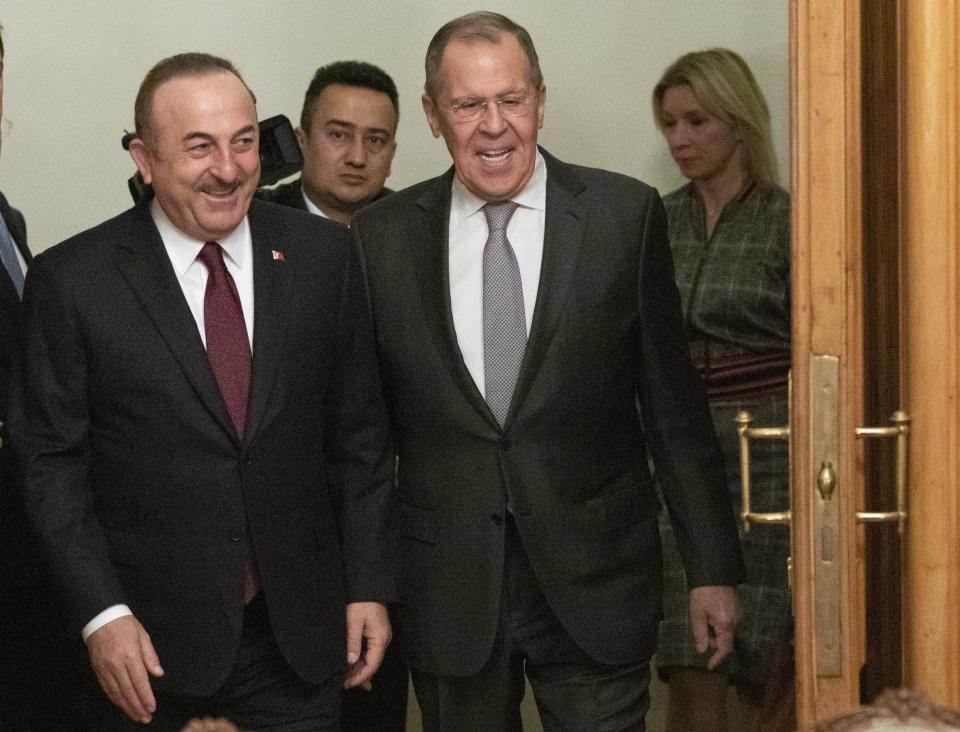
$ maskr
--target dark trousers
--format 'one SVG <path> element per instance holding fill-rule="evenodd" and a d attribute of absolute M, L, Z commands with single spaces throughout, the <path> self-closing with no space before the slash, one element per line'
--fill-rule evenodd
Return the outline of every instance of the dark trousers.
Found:
<path fill-rule="evenodd" d="M 409 687 L 409 674 L 407 666 L 402 662 L 398 638 L 395 637 L 387 651 L 382 664 L 372 681 L 373 689 L 368 692 L 360 688 L 351 689 L 344 692 L 341 722 L 341 726 L 344 732 L 404 732 L 406 725 L 407 703 Z"/>
<path fill-rule="evenodd" d="M 525 691 L 524 672 L 529 680 L 545 732 L 573 731 L 580 732 L 644 732 L 644 718 L 649 706 L 650 659 L 631 664 L 610 666 L 597 663 L 576 645 L 548 605 L 530 566 L 512 518 L 507 523 L 506 563 L 500 624 L 490 659 L 477 675 L 466 677 L 436 676 L 412 670 L 413 683 L 421 710 L 425 732 L 448 732 L 455 730 L 520 732 L 522 728 L 519 707 Z"/>
<path fill-rule="evenodd" d="M 35 537 L 27 527 L 27 518 L 18 507 L 10 507 L 7 494 L 0 500 L 0 546 L 0 731 L 43 730 L 47 732 L 72 732 L 76 725 L 78 701 L 75 692 L 76 671 L 86 662 L 86 650 L 82 643 L 79 629 L 67 627 L 66 615 L 54 591 L 52 578 L 41 561 Z M 0 483 L 0 492 L 7 487 Z"/>
<path fill-rule="evenodd" d="M 342 691 L 342 674 L 336 673 L 319 685 L 309 684 L 300 679 L 283 658 L 273 637 L 264 600 L 260 594 L 246 608 L 240 649 L 233 668 L 222 688 L 210 697 L 198 697 L 157 694 L 157 710 L 152 724 L 146 727 L 130 720 L 107 700 L 103 692 L 99 693 L 98 718 L 89 721 L 83 729 L 99 732 L 123 732 L 148 729 L 177 732 L 192 718 L 219 717 L 229 719 L 243 731 L 296 732 L 336 732 L 340 729 L 339 720 Z"/>

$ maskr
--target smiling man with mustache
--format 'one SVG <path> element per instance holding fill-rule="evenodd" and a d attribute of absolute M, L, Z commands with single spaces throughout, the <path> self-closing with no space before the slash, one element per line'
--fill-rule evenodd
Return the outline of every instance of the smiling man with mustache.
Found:
<path fill-rule="evenodd" d="M 25 364 L 11 408 L 11 431 L 25 469 L 27 502 L 68 602 L 76 633 L 83 635 L 99 687 L 84 707 L 90 729 L 117 731 L 153 721 L 163 730 L 179 730 L 191 717 L 224 716 L 244 729 L 337 730 L 342 687 L 367 686 L 391 637 L 385 603 L 394 599 L 385 516 L 394 471 L 361 277 L 343 227 L 302 212 L 251 199 L 260 175 L 255 98 L 230 62 L 206 54 L 188 53 L 164 59 L 148 73 L 138 94 L 131 154 L 154 195 L 127 212 L 48 251 L 34 260 L 25 289 Z"/>

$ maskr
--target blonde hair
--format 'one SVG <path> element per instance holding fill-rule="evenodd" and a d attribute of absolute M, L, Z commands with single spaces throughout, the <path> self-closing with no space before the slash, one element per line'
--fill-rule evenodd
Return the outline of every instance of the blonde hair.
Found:
<path fill-rule="evenodd" d="M 771 137 L 770 116 L 768 105 L 748 65 L 738 54 L 728 49 L 716 48 L 685 54 L 666 69 L 653 91 L 652 100 L 654 120 L 658 128 L 663 130 L 663 97 L 668 88 L 688 85 L 705 111 L 738 129 L 743 137 L 744 161 L 748 175 L 757 182 L 774 184 L 778 183 L 778 170 Z"/>

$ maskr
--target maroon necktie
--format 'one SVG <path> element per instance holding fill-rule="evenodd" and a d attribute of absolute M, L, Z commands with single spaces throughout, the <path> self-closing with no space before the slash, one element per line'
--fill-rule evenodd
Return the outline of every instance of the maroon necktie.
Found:
<path fill-rule="evenodd" d="M 221 248 L 217 242 L 206 242 L 198 256 L 209 272 L 204 297 L 204 322 L 207 354 L 229 414 L 239 436 L 243 439 L 251 372 L 251 351 L 240 299 L 234 280 L 226 268 Z M 255 564 L 253 560 L 250 539 L 247 530 L 245 553 L 241 570 L 243 602 L 247 605 L 259 591 L 259 581 Z"/>
<path fill-rule="evenodd" d="M 207 267 L 208 275 L 204 298 L 204 319 L 207 354 L 229 414 L 239 436 L 243 437 L 251 374 L 251 352 L 242 308 L 235 282 L 226 268 L 221 248 L 217 242 L 206 242 L 197 258 Z"/>

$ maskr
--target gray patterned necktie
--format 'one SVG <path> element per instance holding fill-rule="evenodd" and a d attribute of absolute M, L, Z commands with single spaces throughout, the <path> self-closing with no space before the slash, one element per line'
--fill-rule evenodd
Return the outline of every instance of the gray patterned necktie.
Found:
<path fill-rule="evenodd" d="M 19 262 L 16 251 L 16 247 L 11 234 L 2 216 L 0 216 L 0 261 L 8 273 L 18 294 L 18 296 L 22 298 L 24 282 L 24 274 Z"/>
<path fill-rule="evenodd" d="M 521 365 L 527 338 L 522 282 L 516 256 L 506 236 L 506 228 L 518 204 L 507 201 L 487 203 L 483 208 L 488 224 L 488 237 L 483 254 L 483 341 L 485 396 L 486 402 L 502 426 L 505 422 Z"/>

